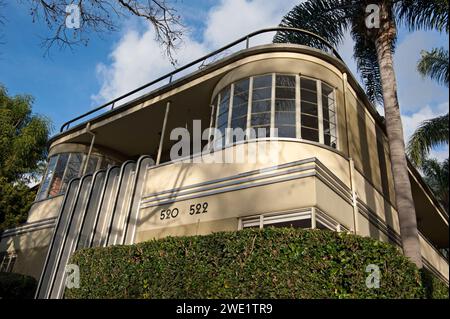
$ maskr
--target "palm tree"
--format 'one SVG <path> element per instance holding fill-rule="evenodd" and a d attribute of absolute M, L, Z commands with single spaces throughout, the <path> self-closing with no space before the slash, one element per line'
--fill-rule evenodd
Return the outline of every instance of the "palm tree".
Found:
<path fill-rule="evenodd" d="M 415 166 L 420 168 L 425 160 L 426 160 L 429 153 L 432 148 L 441 145 L 448 144 L 449 138 L 449 114 L 440 116 L 422 122 L 412 135 L 408 143 L 407 152 L 409 158 Z"/>
<path fill-rule="evenodd" d="M 395 73 L 393 65 L 393 57 L 397 35 L 397 22 L 403 23 L 412 29 L 429 29 L 434 28 L 439 30 L 448 29 L 448 0 L 376 0 L 372 1 L 362 0 L 309 0 L 294 7 L 283 19 L 280 25 L 308 30 L 320 35 L 336 47 L 342 42 L 345 31 L 349 30 L 354 42 L 354 56 L 368 95 L 373 102 L 377 101 L 383 102 L 385 113 L 385 121 L 389 144 L 396 197 L 396 203 L 399 219 L 404 254 L 421 269 L 422 263 L 416 216 L 409 178 L 401 118 L 397 94 L 397 87 Z M 286 31 L 277 33 L 273 42 L 288 42 L 319 46 L 316 41 L 312 40 L 307 36 Z M 370 29 L 366 22 L 367 15 L 366 10 L 370 2 L 376 4 L 379 11 L 379 26 Z"/>
<path fill-rule="evenodd" d="M 449 160 L 447 159 L 441 163 L 434 159 L 427 159 L 423 161 L 421 168 L 424 175 L 424 178 L 427 183 L 434 192 L 436 197 L 446 210 L 448 211 L 449 207 Z"/>
<path fill-rule="evenodd" d="M 444 144 L 448 144 L 449 138 L 449 119 L 448 114 L 441 116 L 422 122 L 412 135 L 408 143 L 407 152 L 410 159 L 417 167 L 420 167 L 432 148 Z M 422 55 L 417 67 L 419 72 L 425 77 L 426 76 L 448 87 L 449 83 L 449 57 L 448 50 L 441 48 L 435 48 L 430 52 L 422 51 Z"/>
<path fill-rule="evenodd" d="M 418 64 L 417 68 L 419 72 L 423 77 L 427 76 L 436 81 L 440 84 L 444 85 L 449 86 L 449 51 L 442 48 L 435 48 L 430 51 L 425 51 L 425 50 L 421 52 L 421 58 Z"/>

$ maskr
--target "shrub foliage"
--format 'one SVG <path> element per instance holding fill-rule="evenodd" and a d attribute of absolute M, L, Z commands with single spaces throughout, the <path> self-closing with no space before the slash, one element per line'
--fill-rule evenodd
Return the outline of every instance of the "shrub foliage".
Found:
<path fill-rule="evenodd" d="M 33 299 L 35 291 L 37 285 L 37 281 L 33 277 L 20 274 L 0 272 L 0 299 Z"/>
<path fill-rule="evenodd" d="M 65 298 L 421 298 L 426 296 L 419 270 L 400 253 L 394 246 L 371 239 L 353 235 L 320 230 L 305 230 L 290 228 L 268 228 L 263 230 L 249 229 L 236 232 L 222 232 L 204 236 L 172 237 L 126 246 L 84 249 L 75 253 L 70 262 L 80 267 L 80 288 L 66 289 Z M 370 264 L 378 265 L 381 275 L 379 288 L 368 288 L 365 281 L 370 274 L 365 268 Z M 443 288 L 437 289 L 434 281 L 434 288 L 440 295 L 428 291 L 428 296 L 448 296 L 448 287 L 438 282 Z"/>

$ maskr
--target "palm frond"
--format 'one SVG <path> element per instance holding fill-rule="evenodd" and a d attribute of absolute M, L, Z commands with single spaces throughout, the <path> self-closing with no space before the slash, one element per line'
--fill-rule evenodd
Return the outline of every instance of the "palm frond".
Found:
<path fill-rule="evenodd" d="M 446 85 L 448 88 L 449 82 L 449 51 L 442 48 L 435 48 L 430 51 L 421 51 L 421 58 L 417 66 L 418 71 L 425 77 L 426 76 L 436 81 L 440 84 Z"/>
<path fill-rule="evenodd" d="M 423 173 L 425 181 L 435 194 L 436 197 L 445 208 L 448 212 L 449 200 L 449 163 L 448 159 L 441 163 L 435 159 L 425 159 L 421 165 L 421 169 Z"/>
<path fill-rule="evenodd" d="M 294 7 L 281 21 L 280 26 L 304 29 L 313 32 L 322 37 L 334 46 L 338 45 L 343 41 L 345 31 L 349 26 L 349 11 L 346 7 L 353 1 L 347 0 L 312 0 L 302 3 Z M 273 41 L 276 43 L 293 43 L 307 45 L 321 49 L 325 49 L 323 43 L 309 36 L 292 32 L 277 32 Z"/>
<path fill-rule="evenodd" d="M 354 49 L 354 54 L 353 56 L 357 64 L 358 71 L 365 88 L 367 96 L 372 103 L 378 102 L 379 104 L 383 104 L 383 95 L 380 71 L 375 45 L 373 41 L 369 41 L 368 39 L 357 32 L 352 32 L 352 37 L 355 42 Z"/>
<path fill-rule="evenodd" d="M 395 11 L 399 20 L 411 30 L 415 30 L 422 29 L 426 30 L 435 29 L 439 31 L 444 31 L 448 33 L 449 29 L 448 21 L 449 1 L 447 0 L 405 0 L 397 2 L 395 6 Z"/>
<path fill-rule="evenodd" d="M 439 145 L 448 144 L 449 138 L 449 133 L 448 114 L 441 116 L 422 122 L 420 126 L 415 131 L 408 142 L 407 153 L 411 161 L 419 168 L 426 158 L 432 147 L 439 146 Z"/>

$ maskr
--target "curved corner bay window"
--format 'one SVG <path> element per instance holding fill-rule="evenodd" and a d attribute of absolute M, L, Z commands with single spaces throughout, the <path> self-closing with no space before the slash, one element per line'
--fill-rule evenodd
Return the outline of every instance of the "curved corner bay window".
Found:
<path fill-rule="evenodd" d="M 50 157 L 47 167 L 47 169 L 43 179 L 36 199 L 40 200 L 58 195 L 64 193 L 67 188 L 69 181 L 72 179 L 80 176 L 85 165 L 87 165 L 86 170 L 86 174 L 90 174 L 99 169 L 105 168 L 112 163 L 106 159 L 92 154 L 86 164 L 87 156 L 83 153 L 62 153 Z"/>
<path fill-rule="evenodd" d="M 242 79 L 226 87 L 214 97 L 215 117 L 216 128 L 220 131 L 222 139 L 215 146 L 221 146 L 251 138 L 272 137 L 293 138 L 314 141 L 337 149 L 337 142 L 335 89 L 322 81 L 294 74 L 280 74 L 270 73 Z M 226 129 L 230 129 L 232 135 L 226 136 Z"/>

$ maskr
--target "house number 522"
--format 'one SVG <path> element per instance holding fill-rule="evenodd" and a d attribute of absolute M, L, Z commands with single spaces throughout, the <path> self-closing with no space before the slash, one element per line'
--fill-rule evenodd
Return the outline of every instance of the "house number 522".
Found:
<path fill-rule="evenodd" d="M 190 207 L 189 214 L 192 215 L 198 214 L 207 213 L 208 203 L 206 202 L 202 202 L 204 203 L 199 203 L 190 205 Z"/>

